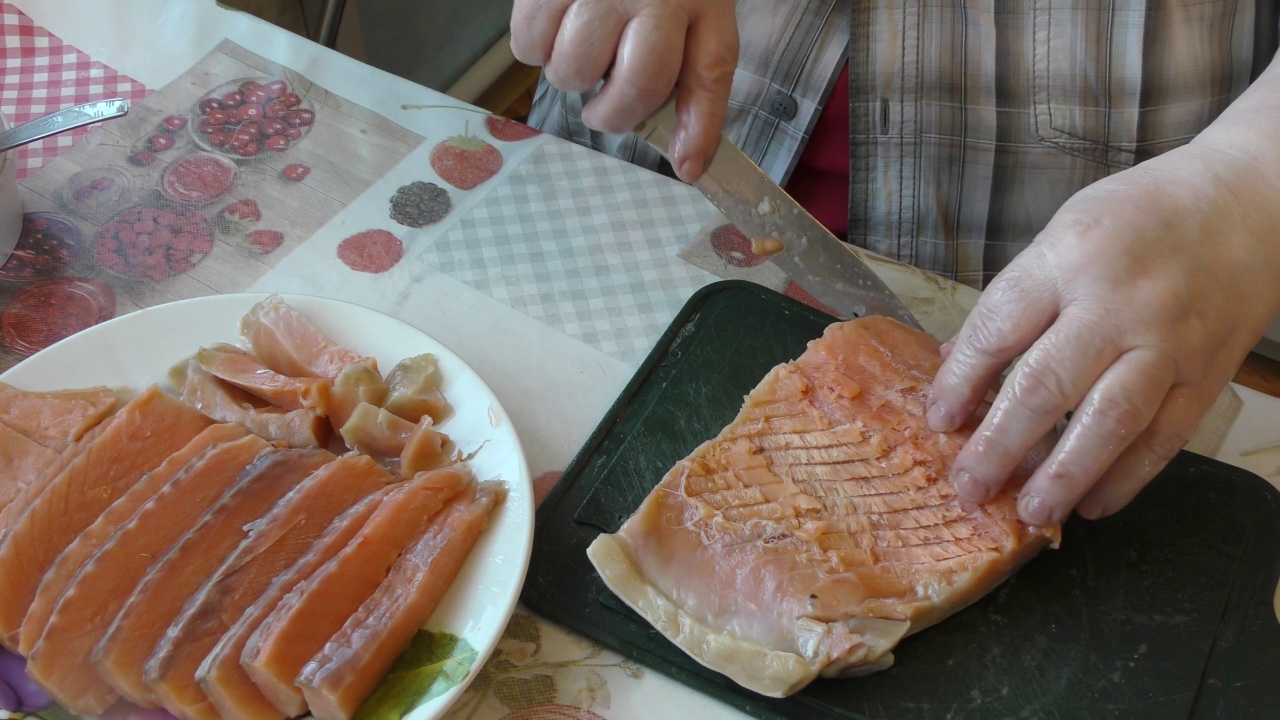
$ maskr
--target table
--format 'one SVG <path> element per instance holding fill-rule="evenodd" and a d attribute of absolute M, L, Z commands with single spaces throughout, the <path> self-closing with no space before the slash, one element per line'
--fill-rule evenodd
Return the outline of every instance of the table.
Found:
<path fill-rule="evenodd" d="M 233 190 L 207 206 L 212 247 L 195 265 L 168 268 L 174 274 L 155 281 L 125 281 L 89 255 L 73 270 L 111 289 L 117 314 L 180 298 L 245 290 L 307 293 L 354 301 L 408 321 L 455 350 L 494 388 L 516 425 L 535 475 L 564 468 L 681 304 L 697 289 L 722 277 L 746 278 L 792 294 L 800 294 L 770 263 L 730 258 L 716 234 L 725 221 L 693 188 L 546 136 L 525 136 L 515 127 L 487 127 L 483 112 L 333 52 L 249 16 L 219 8 L 213 2 L 14 0 L 0 3 L 5 63 L 0 108 L 16 121 L 66 104 L 119 94 L 137 103 L 127 119 L 45 141 L 22 150 L 20 170 L 27 209 L 70 215 L 82 232 L 94 238 L 118 208 L 152 198 L 168 164 L 197 149 L 202 135 L 183 128 L 157 150 L 150 145 L 167 117 L 185 114 L 214 86 L 244 77 L 284 77 L 314 113 L 314 124 L 283 152 L 267 152 L 239 165 Z M 736 711 L 521 611 L 450 717 L 458 718 L 741 717 Z M 1279 480 L 1280 402 L 1240 388 L 1226 394 L 1198 441 L 1217 457 Z M 933 334 L 952 335 L 977 298 L 977 291 L 871 256 L 867 258 Z M 489 177 L 468 190 L 450 184 L 432 165 L 433 150 L 458 135 L 485 141 Z M 407 227 L 390 216 L 390 197 L 413 181 L 431 182 L 450 194 L 445 216 L 421 228 Z M 401 243 L 403 256 L 375 272 L 358 272 L 344 264 L 338 249 L 343 240 L 364 231 L 386 231 Z M 91 188 L 108 167 L 126 191 L 95 204 Z M 222 216 L 223 208 L 248 198 L 257 208 Z M 304 178 L 290 180 L 285 168 L 302 164 L 310 169 Z M 149 165 L 129 164 L 141 149 L 157 156 Z M 20 358 L 6 349 L 0 368 Z M 12 289 L 0 297 L 0 305 L 12 302 Z M 257 229 L 280 234 L 250 236 Z"/>

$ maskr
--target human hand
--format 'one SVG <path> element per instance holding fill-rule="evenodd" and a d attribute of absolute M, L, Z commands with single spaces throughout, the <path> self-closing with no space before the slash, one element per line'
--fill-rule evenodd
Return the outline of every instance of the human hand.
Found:
<path fill-rule="evenodd" d="M 1018 515 L 1028 524 L 1042 526 L 1063 522 L 1073 508 L 1088 519 L 1109 515 L 1126 505 L 1187 443 L 1204 415 L 1280 307 L 1280 240 L 1275 178 L 1257 172 L 1251 158 L 1192 143 L 1088 186 L 1065 204 L 1035 241 L 993 280 L 951 344 L 929 397 L 928 422 L 935 431 L 952 431 L 970 417 L 999 373 L 1021 354 L 980 425 L 956 459 L 951 477 L 960 496 L 982 502 L 999 492 L 1014 467 L 1068 410 L 1076 409 L 1056 447 L 1019 491 Z"/>
<path fill-rule="evenodd" d="M 543 67 L 548 83 L 567 92 L 585 92 L 607 77 L 600 92 L 583 107 L 582 119 L 590 128 L 609 133 L 627 133 L 658 109 L 675 89 L 678 120 L 667 156 L 680 178 L 692 182 L 698 178 L 715 150 L 724 122 L 738 51 L 738 38 L 733 0 L 515 0 L 511 23 L 511 47 L 516 58 L 526 64 Z"/>

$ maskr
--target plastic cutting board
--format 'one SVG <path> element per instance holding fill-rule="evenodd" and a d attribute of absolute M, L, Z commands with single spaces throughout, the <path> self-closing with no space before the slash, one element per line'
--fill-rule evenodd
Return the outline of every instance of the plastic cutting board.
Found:
<path fill-rule="evenodd" d="M 600 581 L 584 552 L 598 533 L 615 531 L 667 469 L 734 418 L 744 397 L 772 366 L 796 357 L 833 319 L 756 284 L 727 280 L 709 286 L 691 298 L 537 513 L 533 554 L 522 601 L 539 614 L 759 718 L 810 720 L 869 718 L 1224 718 L 1280 718 L 1280 628 L 1272 604 L 1280 569 L 1280 493 L 1255 474 L 1184 452 L 1127 509 L 1107 520 L 1068 522 L 1061 549 L 1046 551 L 987 597 L 942 623 L 901 642 L 893 668 L 864 678 L 820 681 L 782 701 L 751 693 L 692 661 L 613 596 Z"/>

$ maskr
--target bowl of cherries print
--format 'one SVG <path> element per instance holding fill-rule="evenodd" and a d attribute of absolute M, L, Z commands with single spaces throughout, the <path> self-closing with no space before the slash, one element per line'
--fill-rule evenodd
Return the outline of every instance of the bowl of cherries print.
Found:
<path fill-rule="evenodd" d="M 235 158 L 251 159 L 265 155 L 285 152 L 308 135 L 314 124 L 316 117 L 313 105 L 284 79 L 262 77 L 237 79 L 223 84 L 204 94 L 192 107 L 188 126 L 196 144 L 205 149 Z"/>

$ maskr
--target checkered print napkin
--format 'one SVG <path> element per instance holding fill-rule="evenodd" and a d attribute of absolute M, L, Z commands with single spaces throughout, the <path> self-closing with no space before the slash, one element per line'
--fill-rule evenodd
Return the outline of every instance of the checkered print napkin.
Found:
<path fill-rule="evenodd" d="M 14 126 L 62 108 L 96 100 L 121 97 L 135 104 L 152 92 L 140 83 L 91 58 L 35 24 L 31 19 L 10 3 L 0 2 L 0 66 L 4 75 L 0 80 L 0 109 Z M 16 176 L 19 181 L 50 162 L 95 127 L 90 126 L 52 136 L 19 149 Z"/>

